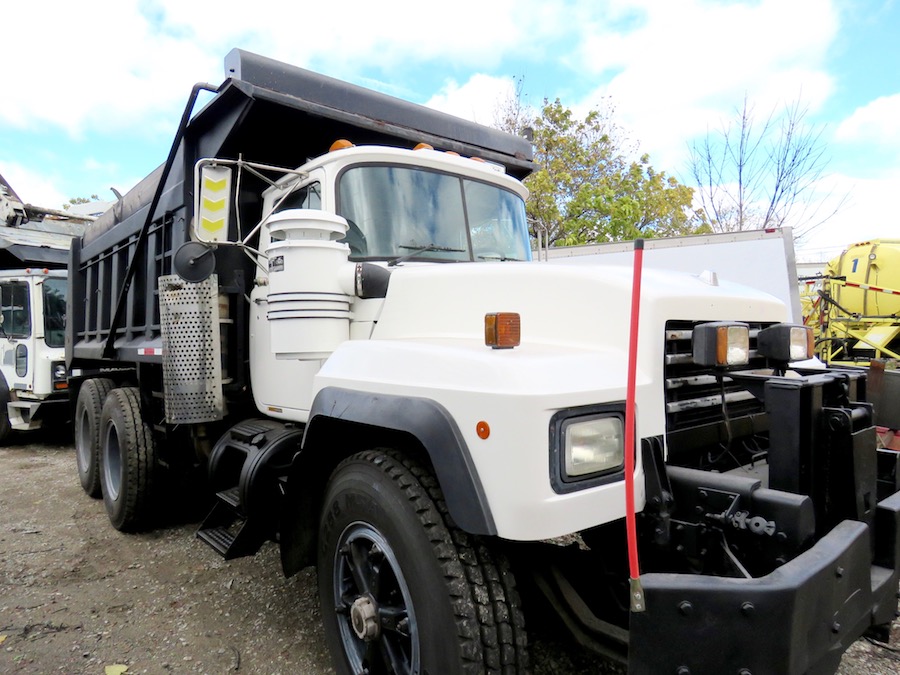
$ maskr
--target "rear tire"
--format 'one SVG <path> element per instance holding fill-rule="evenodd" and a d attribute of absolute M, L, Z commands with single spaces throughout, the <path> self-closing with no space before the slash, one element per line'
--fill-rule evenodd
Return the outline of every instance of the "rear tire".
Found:
<path fill-rule="evenodd" d="M 435 478 L 419 465 L 392 451 L 374 450 L 353 455 L 334 471 L 326 492 L 319 537 L 319 593 L 327 641 L 338 673 L 437 673 L 455 675 L 466 673 L 512 673 L 528 671 L 527 641 L 516 583 L 504 558 L 452 524 Z"/>
<path fill-rule="evenodd" d="M 101 424 L 100 476 L 104 502 L 110 521 L 115 528 L 121 531 L 136 531 L 145 527 L 151 519 L 156 462 L 155 448 L 151 430 L 141 417 L 139 393 L 135 387 L 113 389 L 109 392 L 102 409 Z"/>
<path fill-rule="evenodd" d="M 74 423 L 74 437 L 78 474 L 83 489 L 90 497 L 97 498 L 102 496 L 99 462 L 101 439 L 101 418 L 103 406 L 107 395 L 116 385 L 112 380 L 105 378 L 94 378 L 84 382 L 80 390 L 76 405 Z"/>

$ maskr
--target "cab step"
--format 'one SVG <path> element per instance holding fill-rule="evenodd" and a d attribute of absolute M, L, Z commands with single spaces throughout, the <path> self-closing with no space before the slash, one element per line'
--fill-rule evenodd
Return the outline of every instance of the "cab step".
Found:
<path fill-rule="evenodd" d="M 245 516 L 241 507 L 239 490 L 236 486 L 217 493 L 215 504 L 198 531 L 196 536 L 216 551 L 226 560 L 252 555 L 258 552 L 262 545 L 270 537 L 267 529 L 263 527 L 256 527 L 250 518 Z"/>
<path fill-rule="evenodd" d="M 278 539 L 279 516 L 286 490 L 286 477 L 302 440 L 303 428 L 267 419 L 263 420 L 245 420 L 228 430 L 215 445 L 210 455 L 209 465 L 210 485 L 217 491 L 214 506 L 197 532 L 197 537 L 208 544 L 227 560 L 256 554 L 266 541 Z"/>

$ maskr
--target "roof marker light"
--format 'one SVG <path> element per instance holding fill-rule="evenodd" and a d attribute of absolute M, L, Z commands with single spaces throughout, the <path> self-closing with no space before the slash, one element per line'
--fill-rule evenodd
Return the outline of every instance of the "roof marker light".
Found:
<path fill-rule="evenodd" d="M 329 149 L 329 152 L 355 147 L 353 143 L 348 140 L 344 139 L 338 139 L 333 142 Z"/>

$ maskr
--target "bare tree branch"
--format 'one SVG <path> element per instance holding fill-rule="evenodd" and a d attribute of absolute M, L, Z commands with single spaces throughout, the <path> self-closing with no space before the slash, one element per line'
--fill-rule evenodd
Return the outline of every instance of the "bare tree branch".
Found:
<path fill-rule="evenodd" d="M 759 124 L 751 101 L 746 96 L 733 121 L 724 123 L 716 132 L 708 130 L 703 140 L 690 146 L 690 170 L 701 204 L 715 231 L 736 231 L 791 226 L 797 238 L 801 238 L 836 214 L 847 202 L 847 195 L 835 195 L 833 189 L 824 194 L 820 189 L 829 160 L 823 140 L 823 128 L 807 124 L 808 108 L 802 105 L 799 98 L 777 114 L 775 109 Z"/>

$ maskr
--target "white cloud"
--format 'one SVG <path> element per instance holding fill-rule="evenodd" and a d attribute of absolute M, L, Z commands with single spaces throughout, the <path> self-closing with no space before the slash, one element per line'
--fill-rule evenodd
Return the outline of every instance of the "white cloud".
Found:
<path fill-rule="evenodd" d="M 494 124 L 499 104 L 513 96 L 515 91 L 515 84 L 511 78 L 499 78 L 481 74 L 474 74 L 468 81 L 461 85 L 452 80 L 447 83 L 442 90 L 427 101 L 425 105 L 450 114 L 486 125 Z"/>
<path fill-rule="evenodd" d="M 207 58 L 193 43 L 158 33 L 140 12 L 139 0 L 99 0 L 88 5 L 50 0 L 42 3 L 11 3 L 3 9 L 4 37 L 0 45 L 0 59 L 4 64 L 4 89 L 15 94 L 6 96 L 0 111 L 0 120 L 15 127 L 39 130 L 49 125 L 63 129 L 77 137 L 89 128 L 108 130 L 134 125 L 140 129 L 141 121 L 170 108 L 175 101 L 184 100 L 195 75 L 207 71 Z"/>
<path fill-rule="evenodd" d="M 93 157 L 88 157 L 82 162 L 83 167 L 86 171 L 97 172 L 101 172 L 112 175 L 119 171 L 119 164 L 114 161 L 110 161 L 102 162 Z"/>
<path fill-rule="evenodd" d="M 391 0 L 377 4 L 367 0 L 334 0 L 328 3 L 282 3 L 276 11 L 261 12 L 257 6 L 236 0 L 157 0 L 153 3 L 168 32 L 185 34 L 217 54 L 237 45 L 296 64 L 308 63 L 314 59 L 340 70 L 349 68 L 359 72 L 361 64 L 383 68 L 452 58 L 452 66 L 489 67 L 509 53 L 527 54 L 546 38 L 571 30 L 567 8 L 581 3 L 590 4 L 588 0 L 548 3 L 537 0 L 456 0 L 451 7 L 439 8 L 419 0 Z"/>
<path fill-rule="evenodd" d="M 799 0 L 787 3 L 776 0 L 763 0 L 757 3 L 714 3 L 704 0 L 659 3 L 644 0 L 619 4 L 639 11 L 623 31 L 596 18 L 583 24 L 584 37 L 580 51 L 581 65 L 599 79 L 612 76 L 587 99 L 587 104 L 604 95 L 612 95 L 620 119 L 633 130 L 645 151 L 650 151 L 654 165 L 673 171 L 686 155 L 685 140 L 705 133 L 708 127 L 714 127 L 740 107 L 746 94 L 761 115 L 800 97 L 813 111 L 827 98 L 834 86 L 822 62 L 838 28 L 837 11 L 830 0 Z"/>
<path fill-rule="evenodd" d="M 835 174 L 825 180 L 823 187 L 831 188 L 834 194 L 850 194 L 845 206 L 839 213 L 811 232 L 807 240 L 802 247 L 802 251 L 807 259 L 818 258 L 826 261 L 851 244 L 878 238 L 900 238 L 900 218 L 897 214 L 895 195 L 900 191 L 900 169 L 886 172 L 878 179 L 860 179 L 849 175 Z"/>
<path fill-rule="evenodd" d="M 880 97 L 857 109 L 839 125 L 835 133 L 835 140 L 846 142 L 866 142 L 875 141 L 879 143 L 900 144 L 900 126 L 898 122 L 900 118 L 900 93 L 889 96 Z"/>
<path fill-rule="evenodd" d="M 221 59 L 235 46 L 348 79 L 357 79 L 365 67 L 397 72 L 442 63 L 450 67 L 488 69 L 510 54 L 536 54 L 543 40 L 569 30 L 565 5 L 552 7 L 536 0 L 457 0 L 452 9 L 436 14 L 433 7 L 415 0 L 397 0 L 385 4 L 359 0 L 334 0 L 328 3 L 285 3 L 263 12 L 258 4 L 225 0 L 96 0 L 87 4 L 48 0 L 41 3 L 11 3 L 3 9 L 4 39 L 0 43 L 0 60 L 4 65 L 4 88 L 16 95 L 5 97 L 0 112 L 0 123 L 35 130 L 51 124 L 77 137 L 90 130 L 108 131 L 133 126 L 143 133 L 170 134 L 172 116 L 179 112 L 193 83 L 205 80 L 217 85 L 224 77 Z M 416 82 L 409 82 L 408 90 L 416 90 Z M 164 122 L 157 121 L 163 111 L 167 116 Z"/>
<path fill-rule="evenodd" d="M 41 43 L 35 43 L 33 31 L 9 30 L 0 44 L 0 62 L 18 64 L 5 72 L 5 85 L 17 93 L 0 110 L 0 121 L 22 128 L 61 127 L 74 136 L 91 129 L 107 131 L 129 127 L 167 137 L 192 84 L 203 79 L 217 84 L 223 77 L 222 58 L 233 45 L 357 81 L 363 67 L 403 73 L 430 66 L 487 72 L 508 58 L 537 67 L 543 61 L 567 62 L 580 80 L 613 78 L 585 102 L 589 105 L 600 94 L 612 94 L 623 121 L 637 130 L 647 149 L 666 161 L 683 154 L 680 138 L 703 130 L 710 119 L 739 104 L 747 90 L 763 109 L 797 95 L 802 85 L 805 99 L 816 105 L 829 91 L 831 81 L 816 66 L 837 27 L 831 0 L 718 4 L 703 0 L 658 3 L 650 0 L 614 0 L 601 4 L 584 0 L 550 3 L 533 0 L 461 0 L 439 14 L 417 0 L 397 0 L 383 5 L 360 0 L 334 0 L 327 4 L 288 3 L 271 12 L 237 0 L 97 0 L 87 6 L 49 0 L 43 3 L 13 3 L 3 11 L 5 26 L 41 26 Z M 409 93 L 421 88 L 414 78 L 403 85 Z M 566 92 L 547 92 L 551 98 Z"/>
<path fill-rule="evenodd" d="M 62 182 L 62 177 L 57 174 L 36 173 L 18 163 L 0 158 L 0 172 L 23 202 L 47 208 L 61 209 L 71 196 L 66 196 L 55 187 Z"/>
<path fill-rule="evenodd" d="M 37 3 L 7 3 L 3 10 L 4 38 L 0 43 L 5 88 L 0 125 L 31 130 L 63 129 L 75 137 L 122 131 L 125 136 L 151 135 L 160 140 L 159 162 L 192 84 L 203 80 L 216 84 L 223 79 L 222 58 L 233 47 L 239 47 L 416 100 L 428 99 L 435 72 L 453 76 L 427 101 L 430 106 L 486 124 L 493 124 L 495 106 L 512 88 L 511 76 L 525 75 L 526 98 L 532 74 L 554 64 L 556 78 L 533 96 L 563 99 L 564 104 L 581 112 L 611 95 L 617 120 L 625 125 L 658 170 L 683 174 L 688 142 L 731 115 L 748 94 L 761 116 L 800 95 L 814 112 L 835 88 L 824 64 L 839 27 L 839 0 L 667 0 L 559 0 L 549 3 L 538 0 L 463 0 L 439 9 L 416 0 L 394 0 L 381 4 L 363 0 L 332 0 L 328 3 L 283 3 L 276 8 L 232 0 L 97 0 L 79 5 L 58 0 Z M 898 96 L 881 99 L 857 111 L 838 129 L 838 140 L 855 140 L 876 127 L 881 138 L 897 139 Z M 97 150 L 81 164 L 92 174 L 121 188 L 114 162 Z"/>

